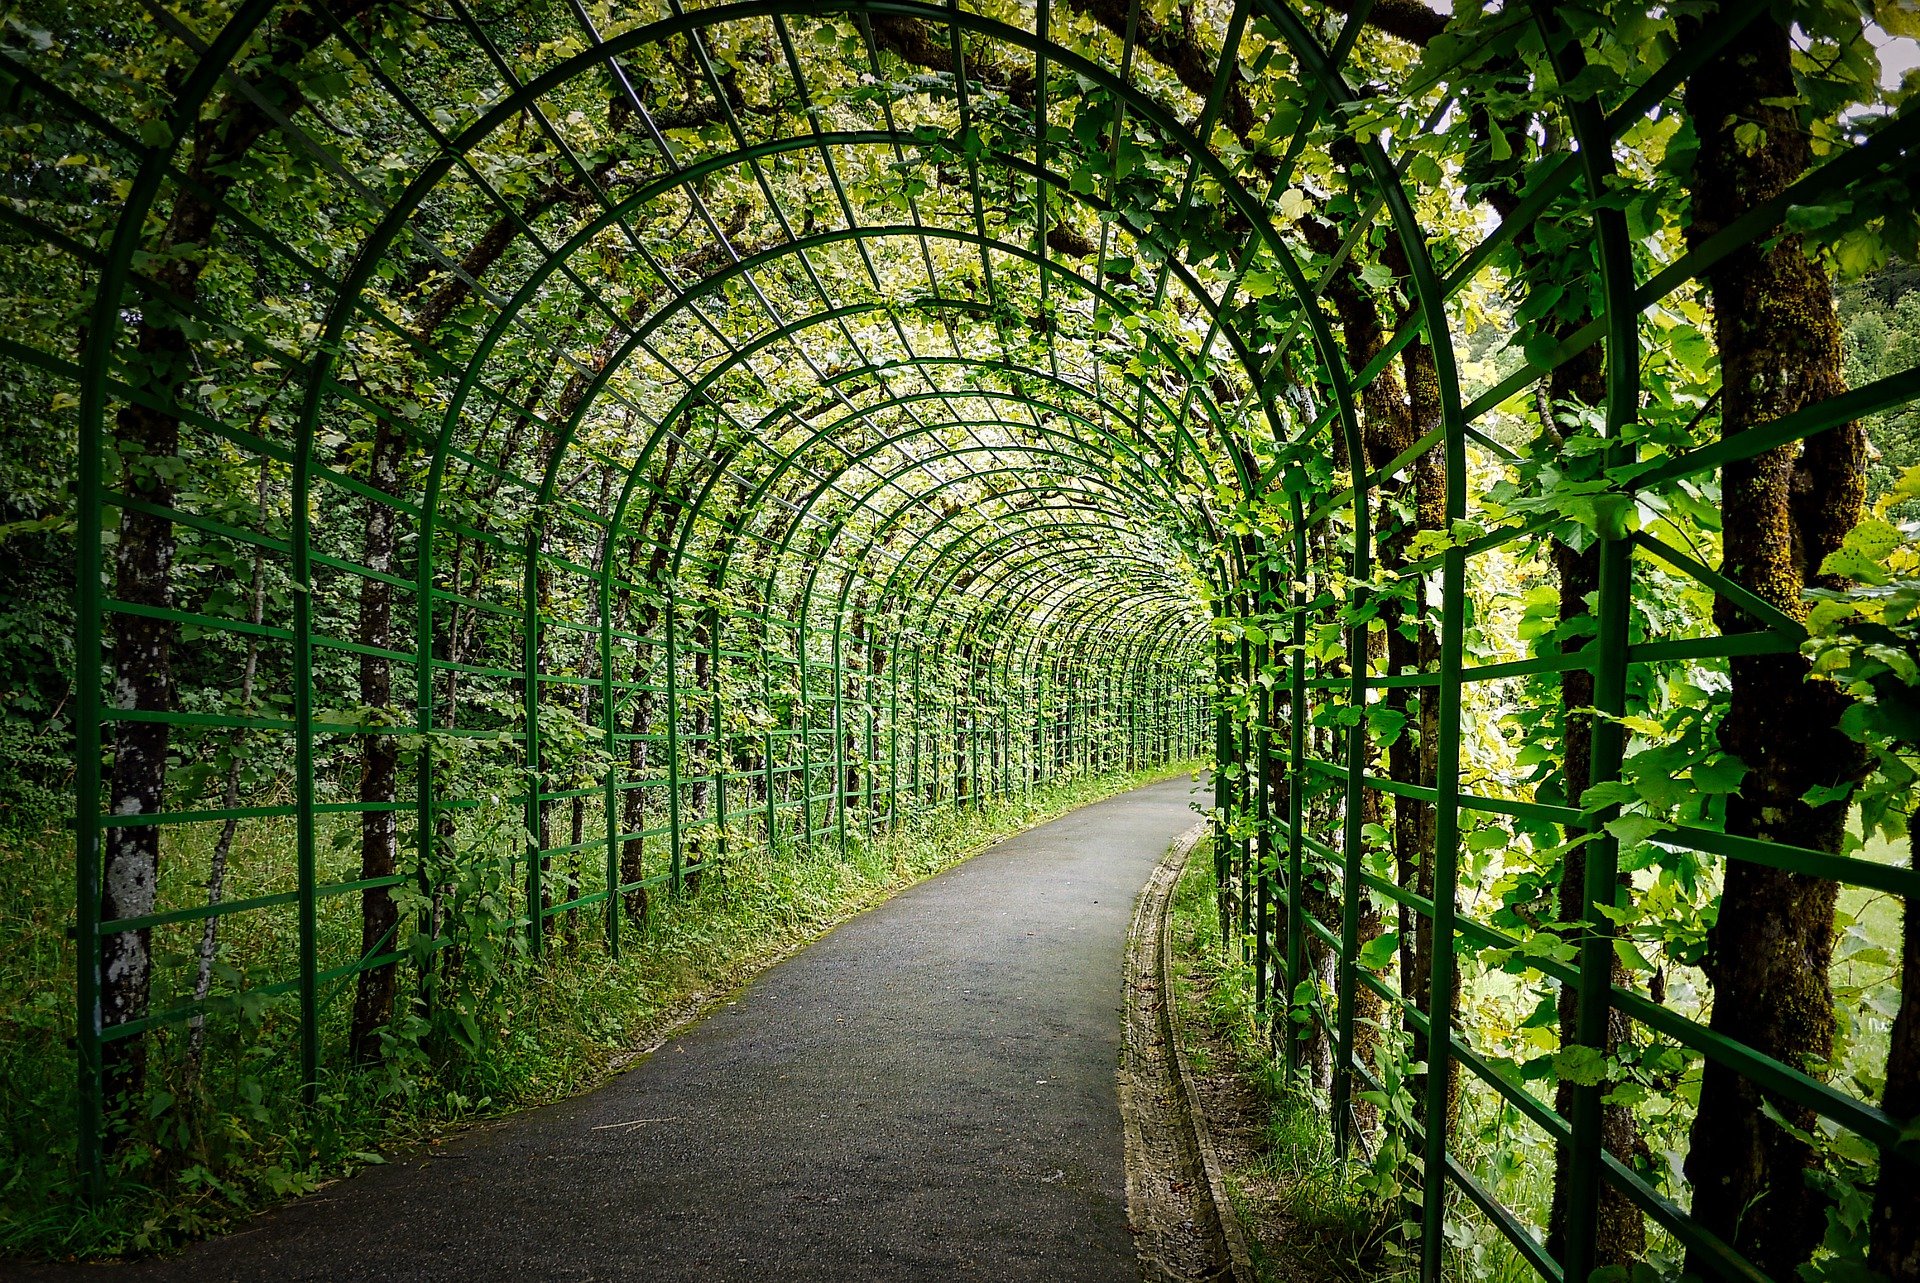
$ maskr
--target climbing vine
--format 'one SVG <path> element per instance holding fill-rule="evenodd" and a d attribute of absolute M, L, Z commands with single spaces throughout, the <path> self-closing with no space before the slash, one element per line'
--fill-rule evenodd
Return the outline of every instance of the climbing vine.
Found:
<path fill-rule="evenodd" d="M 95 1200 L 127 1180 L 229 1182 L 248 1129 L 296 1114 L 315 1129 L 370 1083 L 391 1100 L 488 1080 L 542 978 L 617 966 L 699 905 L 823 849 L 849 858 L 951 815 L 1210 752 L 1222 931 L 1246 948 L 1261 1029 L 1348 1147 L 1422 1275 L 1910 1277 L 1917 1021 L 1904 998 L 1913 780 L 1914 117 L 1879 51 L 1916 33 L 1904 3 L 1771 5 L 1070 0 L 1065 6 L 480 4 L 321 0 L 173 7 L 21 0 L 0 30 L 6 451 L 0 452 L 1 740 L 18 766 L 3 815 L 18 844 L 70 811 L 75 928 L 43 908 L 22 937 L 73 976 L 74 1014 L 22 1016 L 44 1061 L 74 1034 L 80 1082 L 65 1149 Z M 278 1057 L 295 1092 L 266 1100 L 256 1062 Z M 286 1159 L 289 1191 L 320 1168 Z"/>

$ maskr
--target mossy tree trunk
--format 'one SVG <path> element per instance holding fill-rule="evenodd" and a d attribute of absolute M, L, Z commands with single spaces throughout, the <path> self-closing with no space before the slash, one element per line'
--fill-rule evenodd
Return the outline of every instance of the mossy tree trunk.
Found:
<path fill-rule="evenodd" d="M 1828 975 L 1833 956 L 1836 883 L 1741 861 L 1730 861 L 1705 968 L 1714 988 L 1713 1030 L 1817 1076 L 1833 1051 L 1834 1013 Z M 1732 1069 L 1708 1060 L 1686 1165 L 1696 1218 L 1775 1278 L 1791 1278 L 1825 1236 L 1827 1199 L 1808 1182 L 1819 1156 L 1795 1135 L 1814 1126 L 1812 1111 L 1766 1094 Z M 1840 335 L 1828 279 L 1794 234 L 1739 249 L 1708 273 L 1723 383 L 1722 437 L 1728 440 L 1843 390 Z M 1861 751 L 1836 728 L 1845 697 L 1830 683 L 1810 680 L 1807 660 L 1792 654 L 1736 657 L 1720 743 L 1750 769 L 1728 806 L 1727 829 L 1735 834 L 1824 851 L 1840 850 L 1846 803 L 1809 804 L 1808 790 L 1845 783 L 1861 770 Z M 1803 593 L 1861 513 L 1866 441 L 1858 425 L 1849 424 L 1723 469 L 1724 574 L 1782 612 L 1804 619 Z M 1697 246 L 1749 209 L 1787 189 L 1810 164 L 1807 136 L 1797 115 L 1790 29 L 1770 13 L 1757 19 L 1688 81 L 1684 100 L 1700 145 L 1693 174 L 1690 243 Z M 1750 633 L 1757 625 L 1724 597 L 1714 610 L 1722 634 Z"/>
<path fill-rule="evenodd" d="M 304 9 L 289 14 L 265 38 L 257 69 L 200 117 L 179 163 L 185 174 L 157 242 L 145 247 L 157 290 L 133 327 L 135 359 L 125 377 L 151 394 L 149 402 L 123 405 L 113 425 L 114 448 L 122 462 L 121 491 L 156 511 L 121 507 L 112 594 L 119 601 L 156 610 L 172 609 L 175 543 L 172 521 L 161 515 L 176 499 L 181 420 L 166 407 L 185 399 L 195 363 L 180 313 L 197 302 L 222 205 L 255 145 L 273 128 L 274 113 L 294 114 L 304 105 L 305 94 L 292 70 L 326 38 L 333 22 L 351 22 L 377 0 L 334 0 L 330 19 Z M 113 611 L 108 620 L 114 709 L 163 714 L 175 711 L 172 646 L 176 625 L 163 619 Z M 108 808 L 116 816 L 147 815 L 163 811 L 172 738 L 166 720 L 116 722 L 108 782 Z M 136 824 L 107 828 L 102 854 L 100 916 L 107 921 L 146 914 L 154 910 L 161 855 L 161 826 Z M 143 930 L 108 933 L 99 939 L 99 1020 L 110 1027 L 146 1015 L 151 981 L 151 932 Z M 122 1107 L 146 1085 L 147 1039 L 141 1035 L 108 1041 L 102 1048 L 103 1092 L 110 1107 Z M 109 1127 L 109 1144 L 119 1144 L 125 1128 Z"/>
<path fill-rule="evenodd" d="M 399 751 L 396 736 L 369 732 L 363 738 L 359 800 L 371 808 L 361 813 L 361 879 L 390 877 L 398 868 L 398 812 L 392 807 L 397 798 Z M 391 1020 L 396 984 L 394 963 L 359 972 L 349 1031 L 349 1057 L 354 1064 L 368 1064 L 380 1059 L 379 1031 Z M 373 651 L 391 651 L 393 588 L 381 578 L 362 578 L 357 642 Z M 369 487 L 383 495 L 399 494 L 399 470 L 406 453 L 405 438 L 388 416 L 381 416 L 368 457 Z M 391 505 L 368 499 L 362 554 L 367 568 L 382 575 L 394 574 L 398 515 Z M 362 959 L 388 949 L 399 917 L 389 888 L 382 886 L 362 892 Z M 383 654 L 365 653 L 359 661 L 359 701 L 369 716 L 379 716 L 392 702 L 392 666 Z"/>

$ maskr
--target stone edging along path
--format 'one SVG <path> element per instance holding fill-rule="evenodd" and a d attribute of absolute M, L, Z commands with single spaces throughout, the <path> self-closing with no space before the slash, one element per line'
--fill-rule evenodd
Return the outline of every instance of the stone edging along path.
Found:
<path fill-rule="evenodd" d="M 1190 855 L 1205 832 L 1205 824 L 1194 826 L 1175 840 L 1136 900 L 1127 946 L 1125 1036 L 1119 1088 L 1126 1131 L 1128 1205 L 1145 1283 L 1181 1283 L 1196 1279 L 1229 1279 L 1234 1283 L 1254 1283 L 1256 1276 L 1245 1234 L 1230 1201 L 1193 1073 L 1177 1030 L 1172 971 L 1171 914 L 1174 891 Z"/>

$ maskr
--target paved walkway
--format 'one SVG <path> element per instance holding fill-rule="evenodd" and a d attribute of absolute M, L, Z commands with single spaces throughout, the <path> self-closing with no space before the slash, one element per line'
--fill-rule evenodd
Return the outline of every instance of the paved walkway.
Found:
<path fill-rule="evenodd" d="M 1098 803 L 1014 838 L 854 919 L 758 979 L 737 998 L 601 1089 L 450 1142 L 408 1162 L 369 1171 L 172 1260 L 112 1272 L 139 1280 L 685 1279 L 770 1280 L 942 1279 L 1133 1282 L 1138 1276 L 1128 1229 L 1116 1072 L 1121 1036 L 1122 952 L 1132 901 L 1171 840 L 1194 821 L 1185 777 Z"/>

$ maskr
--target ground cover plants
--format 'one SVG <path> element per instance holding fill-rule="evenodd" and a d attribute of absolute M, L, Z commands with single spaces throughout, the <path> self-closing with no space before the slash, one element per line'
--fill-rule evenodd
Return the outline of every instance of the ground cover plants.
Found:
<path fill-rule="evenodd" d="M 72 985 L 63 960 L 65 848 L 59 831 L 6 835 L 6 860 L 38 893 L 9 908 L 0 942 L 0 974 L 6 981 L 0 1129 L 7 1158 L 0 1180 L 0 1258 L 90 1259 L 161 1251 L 237 1224 L 252 1213 L 467 1125 L 589 1089 L 672 1026 L 842 920 L 1013 832 L 1128 787 L 1192 771 L 1178 764 L 1149 770 L 1082 775 L 963 811 L 943 809 L 851 847 L 751 848 L 703 876 L 682 900 L 660 899 L 622 957 L 613 959 L 591 931 L 541 961 L 513 949 L 510 919 L 471 924 L 503 951 L 496 982 L 473 994 L 457 1011 L 424 1015 L 392 1033 L 378 1071 L 333 1073 L 323 1082 L 315 1108 L 291 1118 L 279 1102 L 298 1092 L 289 997 L 265 1000 L 209 1018 L 201 1066 L 188 1066 L 184 1035 L 155 1047 L 151 1091 L 131 1129 L 139 1138 L 116 1159 L 111 1197 L 88 1208 L 73 1198 L 74 1100 L 60 1053 L 72 1020 L 61 997 Z M 219 964 L 240 973 L 284 962 L 283 941 L 243 936 L 225 942 Z M 284 843 L 283 825 L 258 829 L 235 848 L 235 860 L 248 858 L 250 843 Z M 329 1007 L 329 1040 L 346 1040 L 350 1013 L 338 1002 Z"/>
<path fill-rule="evenodd" d="M 5 910 L 30 926 L 23 971 L 74 985 L 27 1013 L 41 1099 L 70 1079 L 74 1198 L 110 1207 L 114 1181 L 222 1179 L 184 1155 L 293 1135 L 299 1154 L 252 1164 L 283 1182 L 366 1149 L 337 1102 L 434 1083 L 443 1113 L 573 1080 L 540 1053 L 442 1083 L 443 1067 L 531 1037 L 606 955 L 656 951 L 663 905 L 701 902 L 775 851 L 857 851 L 887 828 L 1112 770 L 1213 756 L 1218 935 L 1246 957 L 1251 1017 L 1394 1212 L 1391 1239 L 1420 1275 L 1699 1276 L 1840 1283 L 1920 1275 L 1920 993 L 1910 987 L 1920 672 L 1914 265 L 1920 260 L 1913 6 L 1905 0 L 1460 0 L 884 0 L 121 0 L 15 0 L 0 31 L 0 748 L 14 763 L 0 815 L 70 817 L 70 842 L 6 866 Z M 236 1135 L 196 1134 L 183 1100 L 254 1081 L 221 1105 Z"/>

